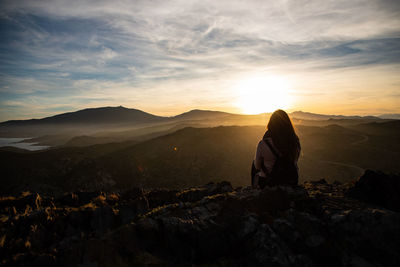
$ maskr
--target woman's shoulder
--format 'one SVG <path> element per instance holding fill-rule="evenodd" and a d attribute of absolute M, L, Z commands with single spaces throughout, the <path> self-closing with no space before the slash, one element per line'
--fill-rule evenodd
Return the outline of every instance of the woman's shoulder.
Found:
<path fill-rule="evenodd" d="M 257 146 L 259 149 L 266 150 L 270 150 L 269 145 L 272 145 L 275 149 L 275 146 L 271 137 L 268 137 L 261 139 L 258 144 Z M 268 145 L 267 143 L 268 141 Z"/>
<path fill-rule="evenodd" d="M 264 145 L 266 146 L 267 145 L 266 142 L 272 143 L 273 144 L 272 138 L 270 137 L 266 137 L 262 139 L 258 142 L 259 147 L 260 145 L 264 146 Z"/>
<path fill-rule="evenodd" d="M 268 140 L 269 142 L 273 142 L 273 141 L 272 137 L 268 136 L 263 139 L 264 140 Z"/>
<path fill-rule="evenodd" d="M 271 137 L 267 137 L 263 138 L 262 140 L 260 140 L 259 144 L 262 143 L 262 144 L 267 146 L 267 142 L 270 144 L 274 145 L 274 143 Z"/>
<path fill-rule="evenodd" d="M 272 138 L 270 137 L 266 137 L 261 141 L 265 141 L 263 142 L 266 148 L 273 153 L 275 152 L 274 151 L 276 152 L 276 153 L 281 154 L 281 153 L 274 143 Z M 272 149 L 275 150 L 273 151 L 271 149 L 272 146 Z M 267 143 L 268 141 L 268 145 Z"/>

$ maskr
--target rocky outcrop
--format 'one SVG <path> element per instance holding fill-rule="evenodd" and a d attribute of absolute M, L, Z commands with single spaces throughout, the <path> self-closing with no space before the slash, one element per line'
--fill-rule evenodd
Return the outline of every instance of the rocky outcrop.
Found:
<path fill-rule="evenodd" d="M 378 171 L 367 170 L 364 174 L 356 183 L 354 187 L 349 190 L 349 196 L 365 201 L 369 203 L 379 205 L 395 211 L 400 211 L 400 175 L 393 175 L 395 174 L 388 175 Z"/>
<path fill-rule="evenodd" d="M 1 219 L 0 248 L 1 264 L 5 266 L 99 266 L 195 265 L 236 266 L 399 266 L 400 262 L 400 213 L 369 204 L 347 196 L 350 184 L 328 184 L 322 180 L 317 182 L 310 182 L 298 187 L 268 187 L 263 190 L 247 188 L 232 188 L 228 182 L 206 184 L 201 187 L 179 190 L 158 189 L 147 191 L 137 188 L 118 193 L 80 192 L 69 193 L 57 198 L 30 193 L 15 197 L 3 198 L 0 202 Z"/>

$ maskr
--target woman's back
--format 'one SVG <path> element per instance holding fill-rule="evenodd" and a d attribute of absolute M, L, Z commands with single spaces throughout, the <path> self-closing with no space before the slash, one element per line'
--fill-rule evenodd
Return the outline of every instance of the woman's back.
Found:
<path fill-rule="evenodd" d="M 267 139 L 259 141 L 258 146 L 257 144 L 256 152 L 254 160 L 256 169 L 260 170 L 259 175 L 263 177 L 267 177 L 267 173 L 265 173 L 262 167 L 262 163 L 269 174 L 270 171 L 271 172 L 276 159 L 275 155 L 273 153 L 265 141 L 270 142 L 271 145 L 275 147 L 273 143 L 272 137 L 268 137 Z"/>
<path fill-rule="evenodd" d="M 270 184 L 294 184 L 293 180 L 297 185 L 298 175 L 298 171 L 297 164 L 301 149 L 299 139 L 296 134 L 293 126 L 286 112 L 282 110 L 277 110 L 272 114 L 269 122 L 267 131 L 257 146 L 254 162 L 255 169 L 257 169 L 256 182 L 260 179 L 262 180 L 266 179 L 269 180 L 273 179 Z"/>

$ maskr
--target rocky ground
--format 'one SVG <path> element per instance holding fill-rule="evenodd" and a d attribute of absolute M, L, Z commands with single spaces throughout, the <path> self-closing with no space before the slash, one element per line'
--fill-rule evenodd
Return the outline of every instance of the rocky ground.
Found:
<path fill-rule="evenodd" d="M 0 201 L 0 252 L 1 266 L 162 266 L 166 265 L 179 266 L 331 266 L 400 266 L 400 203 L 398 194 L 393 193 L 398 189 L 400 177 L 367 171 L 356 184 L 327 184 L 324 180 L 306 183 L 298 187 L 273 187 L 262 190 L 247 188 L 232 188 L 228 182 L 206 184 L 201 187 L 182 190 L 157 189 L 146 191 L 137 188 L 117 193 L 85 192 L 68 193 L 58 198 L 30 193 L 24 193 L 17 197 L 3 197 Z M 383 193 L 378 188 L 387 187 Z"/>

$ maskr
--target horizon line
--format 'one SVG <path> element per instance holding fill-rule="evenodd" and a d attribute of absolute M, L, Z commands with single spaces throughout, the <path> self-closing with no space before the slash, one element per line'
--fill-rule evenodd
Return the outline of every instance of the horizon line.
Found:
<path fill-rule="evenodd" d="M 3 123 L 12 121 L 39 120 L 56 116 L 64 114 L 73 113 L 85 110 L 93 109 L 110 108 L 121 108 L 140 111 L 154 116 L 168 118 L 175 117 L 195 111 L 214 112 L 226 113 L 231 115 L 252 116 L 268 115 L 274 112 L 266 112 L 254 114 L 238 113 L 231 112 L 219 110 L 203 109 L 197 108 L 182 112 L 175 115 L 168 116 L 162 115 L 158 115 L 155 113 L 148 112 L 141 109 L 122 106 L 121 104 L 117 106 L 107 106 L 89 107 L 80 109 L 76 109 L 72 111 L 63 112 L 38 118 L 14 119 L 7 120 L 3 121 L 0 121 L 0 123 Z M 383 113 L 379 114 L 361 115 L 353 115 L 333 114 L 317 113 L 306 111 L 301 110 L 301 109 L 288 112 L 284 109 L 289 115 L 294 113 L 299 112 L 308 114 L 326 116 L 345 117 L 375 117 L 379 118 L 379 116 L 390 115 L 400 115 L 400 113 Z"/>

